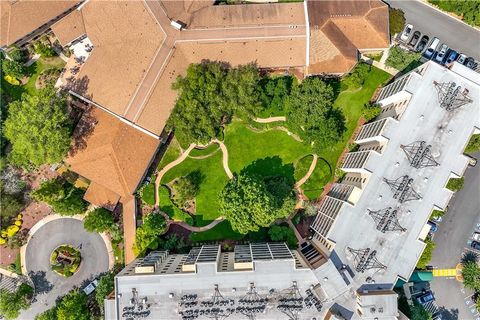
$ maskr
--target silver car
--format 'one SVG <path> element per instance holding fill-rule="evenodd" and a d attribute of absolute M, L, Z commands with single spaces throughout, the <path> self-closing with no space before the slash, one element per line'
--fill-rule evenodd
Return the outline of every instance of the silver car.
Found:
<path fill-rule="evenodd" d="M 467 56 L 466 55 L 462 53 L 462 54 L 459 55 L 457 59 L 457 62 L 461 64 L 464 64 L 467 58 Z"/>

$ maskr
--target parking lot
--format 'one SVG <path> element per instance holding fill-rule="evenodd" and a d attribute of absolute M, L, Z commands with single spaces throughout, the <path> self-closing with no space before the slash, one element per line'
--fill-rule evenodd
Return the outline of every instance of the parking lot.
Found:
<path fill-rule="evenodd" d="M 407 20 L 406 24 L 402 32 L 398 34 L 394 41 L 403 48 L 414 52 L 421 53 L 423 61 L 431 60 L 443 65 L 449 65 L 455 61 L 468 67 L 480 73 L 480 63 L 473 58 L 473 57 L 463 53 L 457 48 L 450 47 L 449 43 L 433 35 L 425 33 L 423 31 Z"/>

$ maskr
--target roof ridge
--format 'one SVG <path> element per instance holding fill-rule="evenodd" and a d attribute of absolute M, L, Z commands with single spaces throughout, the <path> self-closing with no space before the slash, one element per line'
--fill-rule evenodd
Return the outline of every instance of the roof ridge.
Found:
<path fill-rule="evenodd" d="M 327 23 L 325 23 L 321 30 L 330 41 L 342 54 L 346 59 L 352 60 L 356 60 L 356 57 L 352 57 L 350 52 L 346 51 L 347 48 L 340 46 L 340 42 L 343 41 L 348 46 L 355 48 L 356 52 L 358 50 L 357 46 L 356 46 L 335 23 L 332 19 L 329 19 Z M 327 28 L 331 26 L 338 35 L 340 37 L 335 37 L 331 38 L 328 33 L 327 33 L 322 29 Z M 339 39 L 339 38 L 343 38 L 344 39 Z"/>

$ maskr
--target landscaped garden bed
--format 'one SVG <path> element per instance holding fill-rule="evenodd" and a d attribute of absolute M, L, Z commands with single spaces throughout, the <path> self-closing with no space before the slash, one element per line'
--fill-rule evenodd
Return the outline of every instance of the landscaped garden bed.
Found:
<path fill-rule="evenodd" d="M 79 250 L 70 245 L 65 244 L 58 247 L 53 251 L 50 257 L 50 262 L 52 270 L 58 274 L 65 277 L 69 277 L 73 275 L 78 269 L 80 265 L 81 261 L 81 255 Z"/>

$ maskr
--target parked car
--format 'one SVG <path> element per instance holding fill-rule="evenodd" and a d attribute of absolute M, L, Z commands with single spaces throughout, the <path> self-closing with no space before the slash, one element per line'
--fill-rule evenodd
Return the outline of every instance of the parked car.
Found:
<path fill-rule="evenodd" d="M 409 39 L 410 36 L 413 29 L 413 25 L 409 24 L 407 24 L 404 29 L 400 37 L 401 40 L 405 42 Z"/>
<path fill-rule="evenodd" d="M 479 240 L 480 242 L 480 232 L 476 231 L 473 233 L 472 239 L 478 242 Z"/>
<path fill-rule="evenodd" d="M 438 223 L 442 221 L 443 219 L 443 217 L 441 216 L 436 216 L 438 217 L 433 217 L 432 220 L 436 223 Z"/>
<path fill-rule="evenodd" d="M 433 38 L 431 43 L 430 44 L 430 45 L 425 51 L 423 54 L 424 57 L 428 59 L 430 59 L 432 58 L 434 53 L 435 53 L 436 49 L 439 44 L 440 41 L 437 37 Z"/>
<path fill-rule="evenodd" d="M 450 64 L 454 62 L 458 56 L 458 53 L 456 51 L 452 50 L 450 50 L 447 54 L 447 58 L 445 64 Z"/>
<path fill-rule="evenodd" d="M 429 38 L 427 35 L 424 35 L 420 40 L 415 50 L 417 52 L 422 52 L 428 44 Z"/>
<path fill-rule="evenodd" d="M 440 48 L 436 56 L 435 57 L 435 61 L 439 63 L 442 63 L 445 59 L 448 48 L 449 47 L 445 44 L 443 44 Z"/>
<path fill-rule="evenodd" d="M 421 34 L 419 31 L 415 31 L 413 34 L 413 35 L 410 41 L 409 40 L 409 45 L 413 48 L 415 47 L 418 42 L 420 38 Z"/>
<path fill-rule="evenodd" d="M 476 250 L 479 250 L 480 252 L 480 242 L 474 241 L 472 241 L 470 246 L 472 246 L 470 247 Z"/>
<path fill-rule="evenodd" d="M 465 62 L 465 64 L 468 68 L 473 69 L 475 65 L 475 62 L 473 58 L 472 57 L 468 57 Z"/>
<path fill-rule="evenodd" d="M 93 281 L 84 288 L 83 291 L 87 296 L 94 292 L 95 290 L 98 285 L 98 280 L 96 279 Z"/>
<path fill-rule="evenodd" d="M 464 64 L 467 58 L 467 56 L 466 55 L 462 53 L 462 54 L 459 55 L 457 59 L 457 62 L 461 64 Z"/>
<path fill-rule="evenodd" d="M 422 305 L 434 300 L 434 299 L 433 295 L 431 291 L 428 291 L 427 293 L 421 296 L 417 297 L 417 301 Z"/>
<path fill-rule="evenodd" d="M 437 224 L 433 223 L 435 222 L 429 221 L 426 223 L 431 227 L 430 232 L 435 233 L 438 229 L 438 228 Z"/>

